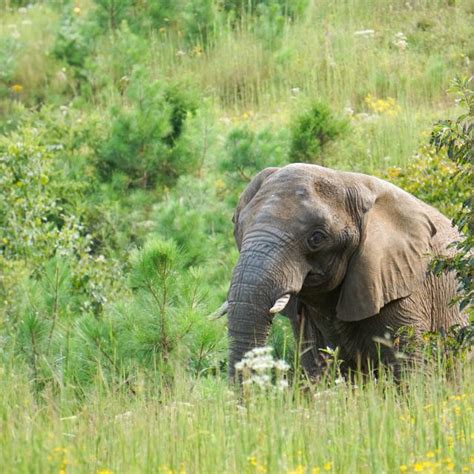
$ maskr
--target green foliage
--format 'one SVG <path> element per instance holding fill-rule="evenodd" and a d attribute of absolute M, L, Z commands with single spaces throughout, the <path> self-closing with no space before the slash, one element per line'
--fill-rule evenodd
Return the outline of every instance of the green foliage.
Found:
<path fill-rule="evenodd" d="M 83 133 L 68 127 L 67 118 L 63 116 L 64 123 L 63 127 L 48 128 L 38 120 L 36 128 L 25 127 L 10 135 L 4 136 L 0 141 L 0 187 L 3 198 L 0 202 L 0 257 L 4 259 L 5 266 L 15 268 L 16 262 L 22 262 L 33 281 L 39 277 L 55 258 L 63 258 L 68 263 L 75 295 L 79 298 L 82 309 L 96 313 L 100 312 L 106 300 L 105 291 L 112 291 L 112 286 L 119 281 L 118 274 L 113 277 L 104 271 L 105 267 L 119 269 L 112 256 L 116 238 L 112 233 L 106 213 L 100 206 L 94 207 L 90 202 L 88 207 L 82 204 L 83 199 L 95 191 L 94 180 L 79 181 L 78 177 L 86 176 L 91 171 L 80 159 L 75 148 Z M 4 282 L 3 291 L 13 297 L 16 280 L 8 271 L 9 276 Z M 75 153 L 75 159 L 70 164 L 66 158 L 68 153 Z"/>
<path fill-rule="evenodd" d="M 150 367 L 159 367 L 162 376 L 169 380 L 173 379 L 172 371 L 177 362 L 183 363 L 192 371 L 200 371 L 218 363 L 219 357 L 215 351 L 222 343 L 222 329 L 205 323 L 201 314 L 204 296 L 201 290 L 203 275 L 197 268 L 183 268 L 183 257 L 174 241 L 155 238 L 148 241 L 140 252 L 136 252 L 132 257 L 132 269 L 130 281 L 134 294 L 132 299 L 116 306 L 119 317 L 112 320 L 117 347 L 117 355 L 122 364 L 143 364 L 143 369 Z"/>
<path fill-rule="evenodd" d="M 85 70 L 86 60 L 92 52 L 94 38 L 90 29 L 88 30 L 86 23 L 75 15 L 68 14 L 63 17 L 57 34 L 52 52 L 58 59 L 62 60 L 68 65 L 74 68 L 77 79 L 83 77 L 88 73 Z"/>
<path fill-rule="evenodd" d="M 208 46 L 215 33 L 218 26 L 218 7 L 214 0 L 195 0 L 185 3 L 183 14 L 184 29 L 186 33 L 186 39 L 192 44 L 199 44 L 204 46 Z"/>
<path fill-rule="evenodd" d="M 6 86 L 13 78 L 13 74 L 15 69 L 17 56 L 20 46 L 19 42 L 7 37 L 8 38 L 0 38 L 0 86 L 3 89 L 0 89 L 0 93 L 5 94 L 6 90 L 5 91 Z"/>
<path fill-rule="evenodd" d="M 348 125 L 346 120 L 336 118 L 327 105 L 320 103 L 316 103 L 295 118 L 291 127 L 291 142 L 289 156 L 291 161 L 296 162 L 321 162 L 323 153 L 328 145 L 347 131 Z"/>
<path fill-rule="evenodd" d="M 456 78 L 451 87 L 451 92 L 455 93 L 461 106 L 465 107 L 467 111 L 458 116 L 455 120 L 444 120 L 437 123 L 432 132 L 431 141 L 438 151 L 444 151 L 448 157 L 457 166 L 454 183 L 459 187 L 459 182 L 469 182 L 472 187 L 473 180 L 472 163 L 474 148 L 474 91 L 470 83 L 473 79 L 461 78 Z M 444 271 L 448 269 L 455 270 L 457 274 L 463 294 L 459 299 L 462 307 L 469 307 L 472 311 L 474 296 L 474 239 L 473 235 L 474 227 L 472 218 L 473 212 L 472 190 L 462 202 L 461 208 L 452 222 L 464 233 L 462 238 L 456 245 L 457 252 L 454 257 L 437 262 L 434 267 L 438 271 Z"/>
<path fill-rule="evenodd" d="M 61 250 L 75 244 L 80 233 L 80 222 L 74 214 L 74 195 L 69 194 L 73 188 L 76 192 L 76 199 L 88 184 L 75 183 L 72 189 L 68 187 L 67 174 L 57 164 L 56 158 L 63 145 L 44 145 L 38 132 L 27 128 L 10 137 L 3 137 L 0 142 L 0 186 L 3 198 L 0 204 L 0 220 L 3 224 L 1 229 L 2 253 L 8 257 L 21 256 L 26 259 L 33 258 L 41 259 L 51 257 L 56 249 Z"/>
<path fill-rule="evenodd" d="M 106 31 L 109 29 L 114 30 L 118 28 L 121 24 L 124 21 L 132 15 L 133 15 L 133 4 L 136 3 L 132 0 L 93 0 L 96 7 L 93 13 L 96 21 L 101 28 Z"/>
<path fill-rule="evenodd" d="M 95 8 L 91 18 L 96 24 L 99 31 L 106 32 L 119 30 L 125 22 L 134 33 L 140 33 L 154 31 L 164 32 L 167 30 L 184 32 L 185 39 L 192 44 L 206 45 L 214 30 L 217 22 L 217 3 L 213 0 L 194 0 L 190 2 L 169 0 L 146 0 L 139 2 L 132 0 L 94 0 Z"/>
<path fill-rule="evenodd" d="M 471 191 L 471 182 L 467 174 L 459 172 L 467 170 L 467 165 L 460 164 L 450 161 L 444 152 L 437 151 L 433 145 L 422 145 L 413 159 L 405 168 L 395 167 L 389 167 L 383 175 L 383 178 L 388 179 L 420 199 L 436 207 L 447 216 L 454 216 L 461 208 L 464 201 L 469 198 Z"/>
<path fill-rule="evenodd" d="M 130 80 L 122 104 L 110 107 L 110 125 L 107 136 L 97 151 L 100 171 L 104 178 L 110 179 L 113 173 L 118 171 L 127 175 L 130 186 L 152 187 L 158 180 L 168 183 L 173 182 L 180 174 L 193 171 L 198 164 L 197 156 L 186 149 L 186 142 L 181 141 L 186 120 L 196 111 L 196 100 L 189 90 L 177 84 L 165 84 L 160 81 L 152 81 L 137 71 Z"/>
<path fill-rule="evenodd" d="M 222 256 L 232 244 L 232 226 L 231 222 L 232 208 L 224 201 L 227 196 L 226 184 L 221 178 L 197 179 L 187 176 L 183 176 L 179 180 L 173 192 L 166 195 L 163 200 L 154 207 L 153 217 L 154 221 L 154 230 L 167 239 L 173 238 L 185 252 L 183 256 L 187 265 L 194 265 L 201 264 L 209 260 L 215 260 L 211 257 L 217 252 Z"/>
<path fill-rule="evenodd" d="M 224 10 L 232 14 L 238 18 L 241 18 L 246 15 L 263 15 L 267 13 L 267 9 L 276 9 L 283 14 L 289 17 L 294 17 L 303 13 L 307 5 L 307 0 L 300 0 L 289 2 L 285 0 L 222 0 L 222 5 Z"/>
<path fill-rule="evenodd" d="M 288 149 L 288 138 L 286 132 L 283 130 L 278 133 L 273 132 L 269 127 L 258 132 L 253 131 L 248 126 L 233 128 L 226 138 L 225 146 L 226 156 L 221 162 L 221 170 L 228 173 L 232 178 L 246 182 L 250 181 L 254 175 L 265 167 L 274 166 L 280 166 L 286 164 Z"/>

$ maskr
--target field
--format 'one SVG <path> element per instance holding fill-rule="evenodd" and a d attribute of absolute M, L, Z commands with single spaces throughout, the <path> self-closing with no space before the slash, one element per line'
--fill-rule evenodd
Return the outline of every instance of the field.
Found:
<path fill-rule="evenodd" d="M 279 473 L 308 474 L 325 473 L 472 472 L 474 468 L 474 366 L 456 335 L 425 335 L 425 361 L 410 367 L 397 382 L 385 369 L 375 377 L 358 376 L 350 383 L 339 376 L 337 354 L 328 350 L 329 371 L 317 385 L 307 385 L 300 373 L 291 329 L 285 317 L 276 317 L 269 340 L 275 358 L 290 365 L 282 383 L 238 390 L 227 382 L 227 335 L 225 318 L 214 322 L 206 318 L 224 302 L 237 255 L 231 218 L 239 196 L 253 175 L 265 167 L 303 161 L 376 175 L 395 183 L 458 221 L 472 240 L 468 220 L 459 217 L 471 196 L 469 165 L 452 158 L 473 139 L 461 134 L 451 149 L 434 143 L 437 121 L 472 121 L 472 76 L 474 8 L 469 0 L 400 1 L 330 0 L 141 0 L 0 0 L 0 466 L 6 473 Z M 467 288 L 470 274 L 465 259 L 456 261 Z"/>

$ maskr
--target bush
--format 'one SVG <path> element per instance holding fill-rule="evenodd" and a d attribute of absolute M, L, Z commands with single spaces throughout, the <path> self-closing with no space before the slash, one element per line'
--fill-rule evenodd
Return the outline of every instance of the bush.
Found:
<path fill-rule="evenodd" d="M 437 208 L 446 215 L 453 217 L 461 208 L 464 201 L 470 196 L 471 188 L 471 182 L 466 175 L 460 179 L 456 179 L 458 172 L 466 169 L 466 165 L 460 165 L 449 160 L 445 153 L 437 151 L 433 145 L 422 145 L 412 161 L 406 168 L 391 167 L 384 173 L 383 178 L 391 181 L 398 186 Z M 452 186 L 455 180 L 457 186 Z"/>
<path fill-rule="evenodd" d="M 237 18 L 240 18 L 246 15 L 254 15 L 260 13 L 264 13 L 270 8 L 278 9 L 280 13 L 293 18 L 301 14 L 305 11 L 308 1 L 306 0 L 298 0 L 290 2 L 286 0 L 254 0 L 250 1 L 246 0 L 224 0 L 222 3 L 223 9 Z"/>
<path fill-rule="evenodd" d="M 197 107 L 195 97 L 181 85 L 174 84 L 168 85 L 158 81 L 150 81 L 137 71 L 129 84 L 122 106 L 112 106 L 109 112 L 110 118 L 110 127 L 107 135 L 97 151 L 100 172 L 105 179 L 110 180 L 114 172 L 120 172 L 127 175 L 130 186 L 152 187 L 157 181 L 169 184 L 173 182 L 180 174 L 193 171 L 197 165 L 198 157 L 188 153 L 181 140 L 187 118 L 194 113 Z"/>
<path fill-rule="evenodd" d="M 246 126 L 233 129 L 228 135 L 225 144 L 226 157 L 222 161 L 220 165 L 221 170 L 228 173 L 234 180 L 246 182 L 250 181 L 254 175 L 265 167 L 274 166 L 279 166 L 286 164 L 288 149 L 288 138 L 284 129 L 277 133 L 268 128 L 258 132 L 255 132 Z"/>
<path fill-rule="evenodd" d="M 183 176 L 179 180 L 172 193 L 167 194 L 161 202 L 155 205 L 153 213 L 154 228 L 157 233 L 167 239 L 173 238 L 183 251 L 183 258 L 186 265 L 193 265 L 202 264 L 212 259 L 216 268 L 215 252 L 219 251 L 224 254 L 229 246 L 233 246 L 232 237 L 232 225 L 230 220 L 232 213 L 232 208 L 223 201 L 226 186 L 222 179 L 204 178 L 195 178 L 188 176 Z M 213 248 L 212 257 L 209 252 L 209 248 Z"/>
<path fill-rule="evenodd" d="M 321 155 L 329 143 L 345 133 L 348 127 L 348 121 L 335 118 L 329 107 L 322 103 L 316 103 L 303 113 L 296 118 L 291 126 L 291 135 L 290 160 L 294 162 L 322 162 Z"/>
<path fill-rule="evenodd" d="M 460 104 L 467 108 L 467 112 L 463 113 L 455 120 L 442 120 L 435 124 L 431 136 L 430 144 L 422 147 L 412 163 L 404 171 L 399 168 L 390 168 L 387 173 L 387 178 L 393 180 L 396 184 L 425 201 L 430 203 L 452 218 L 453 222 L 464 235 L 455 247 L 457 251 L 454 256 L 433 262 L 435 271 L 455 270 L 460 284 L 460 297 L 461 309 L 466 307 L 472 311 L 472 304 L 474 295 L 472 250 L 474 246 L 473 238 L 472 203 L 472 166 L 474 102 L 474 93 L 470 87 L 469 80 L 457 78 L 450 89 L 458 96 Z"/>
<path fill-rule="evenodd" d="M 66 64 L 72 67 L 77 79 L 81 79 L 86 76 L 85 67 L 86 60 L 92 51 L 94 38 L 87 24 L 85 23 L 76 16 L 67 13 L 62 19 L 55 41 L 53 49 L 53 53 L 55 57 L 66 62 Z"/>
<path fill-rule="evenodd" d="M 173 377 L 172 367 L 177 362 L 185 363 L 189 370 L 198 372 L 209 367 L 218 362 L 215 350 L 223 345 L 223 328 L 210 323 L 203 318 L 203 304 L 205 295 L 201 290 L 203 275 L 199 270 L 192 268 L 184 269 L 182 254 L 173 240 L 164 240 L 156 237 L 149 240 L 142 250 L 135 252 L 132 257 L 132 269 L 130 283 L 134 293 L 132 298 L 116 305 L 110 319 L 117 351 L 118 361 L 126 366 L 141 366 L 146 369 L 158 368 L 159 375 L 166 381 L 171 381 Z"/>
<path fill-rule="evenodd" d="M 450 91 L 456 94 L 458 102 L 468 110 L 453 120 L 443 120 L 437 123 L 432 131 L 431 142 L 438 152 L 444 152 L 457 168 L 454 178 L 455 188 L 459 188 L 459 183 L 467 182 L 467 186 L 472 186 L 473 179 L 472 166 L 474 143 L 474 91 L 471 84 L 472 78 L 457 78 L 453 81 Z M 474 238 L 473 207 L 472 188 L 468 188 L 465 198 L 461 203 L 461 207 L 453 219 L 453 223 L 463 232 L 463 236 L 456 244 L 456 256 L 435 262 L 435 271 L 455 270 L 460 284 L 461 295 L 458 299 L 462 308 L 469 308 L 472 317 L 474 306 L 474 265 Z"/>
<path fill-rule="evenodd" d="M 92 167 L 83 160 L 75 147 L 83 147 L 84 133 L 71 127 L 73 120 L 62 114 L 62 126 L 51 126 L 47 120 L 43 121 L 41 114 L 35 114 L 26 125 L 15 132 L 0 139 L 0 188 L 2 196 L 0 203 L 0 254 L 7 272 L 19 262 L 25 267 L 25 278 L 37 279 L 52 260 L 59 257 L 67 261 L 73 285 L 82 308 L 99 314 L 106 299 L 106 295 L 119 281 L 120 267 L 112 256 L 117 245 L 116 234 L 112 228 L 108 216 L 101 206 L 89 198 L 96 190 Z M 8 277 L 4 282 L 5 286 L 2 291 L 13 294 L 15 281 Z M 57 125 L 53 111 L 49 110 L 44 114 Z"/>

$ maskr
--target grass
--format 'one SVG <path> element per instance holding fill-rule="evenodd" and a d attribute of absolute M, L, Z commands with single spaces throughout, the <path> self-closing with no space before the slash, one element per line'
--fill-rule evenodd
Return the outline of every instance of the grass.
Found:
<path fill-rule="evenodd" d="M 241 399 L 222 381 L 204 378 L 191 381 L 180 373 L 173 388 L 143 386 L 132 395 L 126 388 L 109 387 L 98 371 L 96 387 L 80 401 L 70 389 L 57 394 L 47 390 L 36 397 L 32 392 L 29 381 L 20 371 L 4 369 L 2 376 L 0 415 L 2 419 L 0 460 L 9 472 L 89 472 L 144 473 L 149 472 L 178 473 L 212 472 L 233 473 L 335 473 L 358 472 L 376 473 L 417 472 L 471 472 L 474 465 L 474 421 L 472 414 L 474 403 L 473 366 L 467 365 L 456 369 L 449 377 L 434 367 L 425 367 L 412 373 L 398 386 L 389 378 L 372 379 L 356 385 L 340 384 L 319 387 L 309 392 L 291 391 L 285 394 L 270 392 L 255 393 L 252 397 Z"/>

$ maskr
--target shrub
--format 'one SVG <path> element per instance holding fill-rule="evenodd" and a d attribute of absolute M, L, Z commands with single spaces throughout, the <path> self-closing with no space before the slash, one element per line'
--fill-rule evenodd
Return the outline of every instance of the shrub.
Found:
<path fill-rule="evenodd" d="M 171 184 L 180 174 L 193 171 L 197 164 L 197 156 L 193 157 L 182 145 L 181 139 L 187 117 L 196 111 L 196 101 L 193 95 L 182 86 L 175 84 L 167 85 L 159 81 L 149 81 L 138 72 L 131 79 L 122 106 L 113 106 L 110 110 L 110 127 L 107 135 L 97 151 L 100 172 L 105 179 L 111 179 L 113 173 L 118 171 L 127 175 L 131 186 L 151 187 L 158 181 Z"/>
<path fill-rule="evenodd" d="M 431 203 L 447 215 L 453 218 L 453 222 L 464 235 L 455 247 L 457 251 L 454 256 L 433 262 L 435 271 L 440 272 L 451 269 L 456 271 L 460 284 L 461 295 L 458 299 L 461 303 L 461 307 L 471 307 L 474 293 L 472 268 L 473 264 L 472 251 L 473 247 L 472 200 L 472 158 L 473 142 L 474 94 L 467 79 L 458 79 L 453 82 L 451 91 L 457 94 L 459 101 L 468 110 L 454 120 L 442 120 L 435 124 L 431 136 L 430 144 L 422 147 L 412 163 L 404 170 L 397 168 L 388 168 L 387 177 L 403 188 L 425 201 Z"/>
<path fill-rule="evenodd" d="M 16 60 L 21 47 L 20 43 L 13 38 L 7 37 L 0 37 L 0 88 L 1 86 L 0 92 L 4 92 L 2 90 L 13 78 L 15 70 L 16 64 Z"/>
<path fill-rule="evenodd" d="M 237 18 L 240 18 L 246 15 L 254 15 L 260 12 L 266 12 L 266 9 L 272 8 L 277 9 L 283 14 L 289 17 L 294 17 L 300 15 L 305 11 L 308 1 L 306 0 L 298 0 L 290 2 L 283 0 L 254 0 L 250 1 L 246 0 L 225 0 L 221 2 L 224 10 Z"/>
<path fill-rule="evenodd" d="M 474 91 L 470 83 L 473 78 L 457 78 L 453 81 L 450 91 L 456 94 L 459 103 L 468 110 L 453 120 L 443 120 L 437 123 L 432 131 L 431 142 L 438 152 L 444 152 L 457 168 L 454 178 L 455 187 L 459 189 L 459 183 L 467 182 L 471 187 L 473 181 L 472 164 L 474 144 Z M 461 308 L 468 307 L 472 315 L 474 296 L 473 270 L 474 232 L 472 189 L 468 188 L 465 198 L 461 203 L 461 207 L 455 216 L 453 222 L 464 234 L 456 246 L 457 253 L 454 257 L 444 259 L 435 263 L 435 270 L 441 272 L 447 269 L 456 271 L 462 292 L 459 298 Z"/>
<path fill-rule="evenodd" d="M 25 277 L 37 278 L 52 259 L 59 257 L 67 260 L 73 284 L 82 308 L 98 313 L 106 299 L 105 295 L 119 280 L 120 268 L 112 255 L 116 245 L 115 234 L 103 209 L 92 200 L 86 201 L 96 189 L 90 167 L 82 160 L 75 147 L 83 147 L 81 131 L 72 129 L 68 116 L 62 115 L 63 125 L 54 127 L 43 121 L 41 114 L 35 114 L 34 127 L 26 125 L 15 132 L 0 139 L 0 188 L 2 196 L 0 203 L 0 257 L 4 258 L 6 269 L 20 261 L 25 268 Z M 45 115 L 57 125 L 52 111 L 46 111 Z M 6 282 L 5 292 L 13 292 L 13 286 Z M 110 275 L 114 267 L 115 277 Z"/>
<path fill-rule="evenodd" d="M 246 182 L 250 181 L 254 175 L 265 167 L 282 165 L 286 162 L 288 150 L 288 138 L 284 130 L 275 133 L 270 129 L 265 129 L 259 132 L 255 132 L 246 126 L 233 129 L 228 135 L 225 144 L 226 157 L 222 161 L 220 167 L 222 171 L 227 172 L 234 180 Z"/>
<path fill-rule="evenodd" d="M 86 72 L 84 71 L 86 60 L 92 51 L 94 37 L 92 33 L 85 23 L 76 16 L 67 13 L 62 19 L 55 41 L 52 51 L 55 57 L 66 62 L 73 69 L 77 79 L 85 78 Z"/>
<path fill-rule="evenodd" d="M 196 43 L 203 46 L 207 46 L 215 33 L 218 21 L 218 13 L 216 3 L 214 0 L 194 0 L 186 3 L 183 13 L 184 29 L 186 33 L 186 38 L 189 43 Z"/>
<path fill-rule="evenodd" d="M 232 213 L 232 208 L 223 201 L 226 186 L 221 178 L 196 178 L 182 175 L 172 193 L 168 193 L 162 201 L 155 205 L 153 213 L 154 227 L 155 231 L 165 238 L 173 238 L 183 251 L 183 258 L 186 265 L 192 265 L 203 264 L 209 260 L 213 261 L 214 267 L 218 267 L 215 261 L 215 252 L 224 254 L 229 247 L 233 245 L 232 238 L 232 225 L 230 220 Z M 213 248 L 212 257 L 208 250 Z"/>
<path fill-rule="evenodd" d="M 128 18 L 132 17 L 134 0 L 94 0 L 95 6 L 93 13 L 94 18 L 98 25 L 105 31 L 109 29 L 114 30 L 119 27 L 122 22 Z"/>
<path fill-rule="evenodd" d="M 119 361 L 126 366 L 141 366 L 145 369 L 159 368 L 159 373 L 165 382 L 173 379 L 172 367 L 177 362 L 185 363 L 190 370 L 200 371 L 217 362 L 215 349 L 222 347 L 223 337 L 222 327 L 213 325 L 203 318 L 203 303 L 205 295 L 200 288 L 204 275 L 198 270 L 191 268 L 183 268 L 182 253 L 173 240 L 166 240 L 156 237 L 149 240 L 142 250 L 135 252 L 132 257 L 132 268 L 130 283 L 134 293 L 132 299 L 119 303 L 111 314 L 111 322 Z"/>
<path fill-rule="evenodd" d="M 334 116 L 329 107 L 322 103 L 316 103 L 296 118 L 291 126 L 291 135 L 290 160 L 294 162 L 314 162 L 321 161 L 321 155 L 329 143 L 333 141 L 346 132 L 348 125 L 347 121 L 342 119 L 338 119 Z"/>
<path fill-rule="evenodd" d="M 466 165 L 460 165 L 449 160 L 445 153 L 437 151 L 433 145 L 422 145 L 418 151 L 411 163 L 404 168 L 394 167 L 389 167 L 382 177 L 389 180 L 424 201 L 434 206 L 447 216 L 453 216 L 460 210 L 462 203 L 469 197 L 471 189 L 470 180 L 465 176 L 456 180 L 456 186 L 452 185 L 460 169 L 466 169 Z"/>

